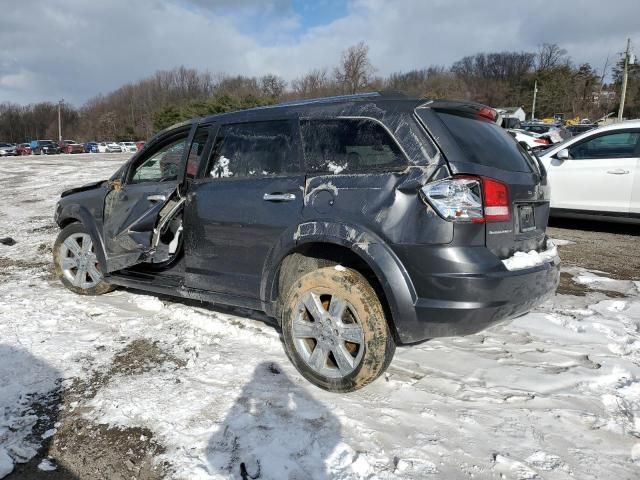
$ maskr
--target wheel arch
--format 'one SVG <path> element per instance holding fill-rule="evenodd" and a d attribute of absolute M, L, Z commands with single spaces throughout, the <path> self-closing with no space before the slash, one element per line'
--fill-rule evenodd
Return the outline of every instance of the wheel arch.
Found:
<path fill-rule="evenodd" d="M 87 208 L 77 204 L 72 204 L 64 207 L 56 219 L 58 226 L 62 229 L 74 223 L 81 223 L 90 235 L 96 251 L 96 255 L 101 268 L 106 272 L 106 258 L 105 249 L 102 236 L 100 230 L 94 217 Z"/>
<path fill-rule="evenodd" d="M 406 319 L 410 322 L 415 320 L 415 311 L 413 306 L 417 297 L 412 283 L 406 271 L 393 251 L 376 235 L 369 231 L 351 225 L 322 222 L 308 222 L 298 226 L 290 241 L 280 242 L 278 248 L 272 251 L 265 265 L 261 290 L 261 298 L 264 310 L 280 320 L 281 306 L 280 296 L 287 292 L 281 292 L 282 283 L 280 277 L 289 260 L 294 255 L 329 262 L 322 264 L 307 261 L 303 261 L 300 269 L 289 268 L 287 273 L 293 277 L 288 279 L 288 285 L 292 285 L 296 278 L 310 270 L 333 264 L 340 264 L 346 267 L 352 268 L 365 276 L 379 296 L 387 317 L 388 324 L 396 341 L 402 338 L 402 325 Z"/>

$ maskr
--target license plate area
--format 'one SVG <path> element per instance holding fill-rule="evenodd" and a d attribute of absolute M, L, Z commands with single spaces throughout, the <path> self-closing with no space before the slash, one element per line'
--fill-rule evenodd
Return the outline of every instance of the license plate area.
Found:
<path fill-rule="evenodd" d="M 525 233 L 533 231 L 536 229 L 535 219 L 534 214 L 534 210 L 533 206 L 529 205 L 522 205 L 518 207 L 518 211 L 519 229 L 520 233 Z"/>

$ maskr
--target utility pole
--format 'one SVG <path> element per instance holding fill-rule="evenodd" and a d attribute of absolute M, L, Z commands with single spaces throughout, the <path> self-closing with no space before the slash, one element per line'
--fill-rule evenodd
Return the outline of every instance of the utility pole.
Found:
<path fill-rule="evenodd" d="M 61 114 L 61 109 L 63 102 L 64 104 L 64 99 L 61 99 L 58 103 L 58 135 L 60 143 L 62 140 L 62 133 Z"/>
<path fill-rule="evenodd" d="M 537 90 L 537 81 L 536 79 L 534 83 L 533 100 L 531 116 L 531 120 L 533 120 L 535 117 L 536 100 L 538 88 Z"/>
<path fill-rule="evenodd" d="M 627 85 L 628 77 L 628 69 L 630 50 L 630 38 L 628 38 L 627 45 L 625 53 L 625 58 L 623 76 L 622 88 L 620 100 L 620 104 L 618 114 L 618 120 L 620 123 L 623 119 L 623 113 L 626 94 Z"/>

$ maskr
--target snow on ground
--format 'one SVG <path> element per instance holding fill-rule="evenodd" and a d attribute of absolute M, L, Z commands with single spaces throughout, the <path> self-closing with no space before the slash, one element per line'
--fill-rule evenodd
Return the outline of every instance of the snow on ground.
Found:
<path fill-rule="evenodd" d="M 221 309 L 122 290 L 99 297 L 81 297 L 68 292 L 49 274 L 50 248 L 56 234 L 52 218 L 56 198 L 64 188 L 107 177 L 124 161 L 125 155 L 82 155 L 0 160 L 0 238 L 10 236 L 18 242 L 15 246 L 0 245 L 0 478 L 12 471 L 15 462 L 27 462 L 46 438 L 59 436 L 65 420 L 34 436 L 43 414 L 32 406 L 50 393 L 102 375 L 98 390 L 59 407 L 62 412 L 76 411 L 79 418 L 96 425 L 146 428 L 165 449 L 155 460 L 171 478 L 351 479 L 366 478 L 394 479 L 455 478 L 635 479 L 640 477 L 640 302 L 639 283 L 608 279 L 605 274 L 567 268 L 575 281 L 590 287 L 585 297 L 559 295 L 530 314 L 470 337 L 440 339 L 399 349 L 387 374 L 369 387 L 349 395 L 329 394 L 308 384 L 287 361 L 277 332 L 259 313 Z M 123 360 L 135 349 L 150 352 L 147 364 L 123 367 Z M 38 462 L 45 471 L 65 462 L 64 457 Z M 624 293 L 610 299 L 598 290 Z M 140 443 L 150 441 L 140 434 Z"/>

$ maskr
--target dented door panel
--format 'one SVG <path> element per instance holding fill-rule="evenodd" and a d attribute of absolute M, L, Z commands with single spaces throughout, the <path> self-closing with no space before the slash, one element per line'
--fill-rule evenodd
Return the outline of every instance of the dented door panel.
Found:
<path fill-rule="evenodd" d="M 141 260 L 142 256 L 151 249 L 153 233 L 160 212 L 168 200 L 177 193 L 177 183 L 168 184 L 158 183 L 147 183 L 126 185 L 118 189 L 114 189 L 108 192 L 105 199 L 105 209 L 103 233 L 107 255 L 107 271 L 112 271 L 121 269 L 134 264 Z"/>

